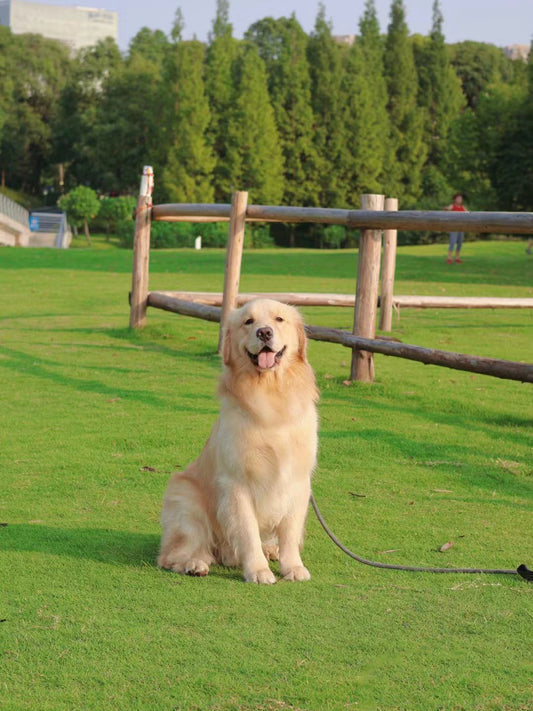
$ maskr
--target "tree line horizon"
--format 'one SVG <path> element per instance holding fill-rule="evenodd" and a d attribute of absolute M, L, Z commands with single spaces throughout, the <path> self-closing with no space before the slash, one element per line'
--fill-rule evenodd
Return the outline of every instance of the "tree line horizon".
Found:
<path fill-rule="evenodd" d="M 248 190 L 252 203 L 358 208 L 361 193 L 382 193 L 399 199 L 400 209 L 439 209 L 449 202 L 453 193 L 463 192 L 471 209 L 532 210 L 533 202 L 533 62 L 509 58 L 494 45 L 468 41 L 447 46 L 442 29 L 443 18 L 438 0 L 433 3 L 432 25 L 427 36 L 410 35 L 403 0 L 392 0 L 388 27 L 382 32 L 373 0 L 367 0 L 352 46 L 335 41 L 324 5 L 320 3 L 314 29 L 307 35 L 295 17 L 264 18 L 252 24 L 241 40 L 233 36 L 228 0 L 219 0 L 208 41 L 183 40 L 184 19 L 179 7 L 170 34 L 142 27 L 123 55 L 111 38 L 71 56 L 64 45 L 37 35 L 13 35 L 8 28 L 0 27 L 0 63 L 5 79 L 0 86 L 0 164 L 3 186 L 35 196 L 48 192 L 50 201 L 82 184 L 104 195 L 136 194 L 143 164 L 154 166 L 156 202 L 228 202 L 234 189 Z M 60 165 L 65 184 L 59 184 Z"/>

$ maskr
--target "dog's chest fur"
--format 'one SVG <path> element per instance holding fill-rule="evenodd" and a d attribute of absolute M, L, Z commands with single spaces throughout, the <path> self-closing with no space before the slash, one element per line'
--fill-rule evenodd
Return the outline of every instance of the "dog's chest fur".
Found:
<path fill-rule="evenodd" d="M 315 465 L 317 446 L 317 420 L 316 409 L 313 403 L 302 407 L 297 417 L 289 423 L 283 418 L 280 423 L 258 428 L 247 417 L 242 417 L 238 411 L 224 412 L 224 416 L 219 422 L 220 432 L 218 458 L 225 462 L 226 482 L 228 475 L 233 485 L 244 485 L 251 493 L 261 530 L 267 530 L 276 526 L 285 515 L 293 499 L 301 490 L 309 487 L 310 475 Z M 237 438 L 223 437 L 226 427 L 230 431 L 239 433 Z"/>

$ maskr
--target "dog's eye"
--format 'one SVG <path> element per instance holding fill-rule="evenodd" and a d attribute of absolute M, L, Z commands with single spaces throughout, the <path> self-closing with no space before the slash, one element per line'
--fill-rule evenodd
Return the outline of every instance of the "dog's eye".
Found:
<path fill-rule="evenodd" d="M 285 321 L 284 320 L 282 317 L 278 316 L 277 318 L 276 316 L 276 321 L 281 322 Z"/>
<path fill-rule="evenodd" d="M 250 318 L 245 321 L 245 325 L 249 325 L 253 324 L 254 320 L 253 318 Z"/>

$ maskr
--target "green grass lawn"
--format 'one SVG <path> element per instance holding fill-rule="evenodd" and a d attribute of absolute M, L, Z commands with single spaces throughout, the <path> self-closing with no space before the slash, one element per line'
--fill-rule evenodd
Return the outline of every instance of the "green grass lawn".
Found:
<path fill-rule="evenodd" d="M 127 330 L 131 252 L 116 249 L 36 250 L 0 250 L 0 450 L 2 487 L 0 496 L 1 648 L 0 708 L 8 710 L 71 711 L 75 709 L 245 711 L 376 709 L 410 711 L 532 709 L 531 676 L 532 587 L 516 577 L 417 574 L 375 570 L 352 562 L 330 543 L 311 512 L 303 558 L 313 577 L 309 583 L 264 587 L 242 584 L 239 571 L 214 567 L 206 579 L 190 579 L 156 568 L 160 503 L 169 474 L 198 455 L 218 410 L 214 395 L 218 373 L 217 325 L 151 310 L 143 333 Z M 320 452 L 314 493 L 330 525 L 345 543 L 362 555 L 387 562 L 427 565 L 513 567 L 522 562 L 532 565 L 531 386 L 376 355 L 376 384 L 345 386 L 351 352 L 336 345 L 312 342 L 308 351 L 322 391 Z M 399 249 L 396 292 L 402 294 L 533 296 L 533 258 L 526 259 L 523 242 L 467 243 L 464 265 L 445 265 L 443 245 Z M 407 343 L 530 362 L 533 322 L 531 311 L 404 310 L 394 321 L 393 335 Z M 355 252 L 267 251 L 244 255 L 241 289 L 354 292 Z M 224 253 L 184 251 L 158 251 L 151 254 L 151 288 L 217 290 L 222 286 Z M 303 310 L 309 323 L 350 328 L 350 309 L 312 308 Z M 448 540 L 454 545 L 443 554 L 439 549 Z"/>

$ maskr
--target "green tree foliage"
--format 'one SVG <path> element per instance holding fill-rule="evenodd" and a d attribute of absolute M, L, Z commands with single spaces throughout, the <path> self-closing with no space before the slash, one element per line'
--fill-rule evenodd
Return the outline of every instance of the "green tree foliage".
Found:
<path fill-rule="evenodd" d="M 418 100 L 420 106 L 424 109 L 425 127 L 425 141 L 428 148 L 428 162 L 434 165 L 438 164 L 444 150 L 452 120 L 459 115 L 464 103 L 460 81 L 450 63 L 442 29 L 443 18 L 438 0 L 434 0 L 432 29 L 428 38 L 419 38 L 413 45 L 419 82 Z"/>
<path fill-rule="evenodd" d="M 347 158 L 346 149 L 346 137 L 342 118 L 344 99 L 342 95 L 342 66 L 341 49 L 332 36 L 331 27 L 326 18 L 324 5 L 320 4 L 315 26 L 308 43 L 308 55 L 311 77 L 311 101 L 314 117 L 314 141 L 317 153 L 318 200 L 321 205 L 326 206 L 342 207 L 349 203 L 346 186 L 342 178 L 343 167 Z"/>
<path fill-rule="evenodd" d="M 234 181 L 233 189 L 239 188 L 248 190 L 252 201 L 274 204 L 282 201 L 283 191 L 283 159 L 272 106 L 269 98 L 265 65 L 253 43 L 246 43 L 242 47 L 235 63 L 235 85 L 233 107 L 230 118 L 227 141 L 229 164 L 234 167 L 233 177 Z"/>
<path fill-rule="evenodd" d="M 307 36 L 293 14 L 290 18 L 266 18 L 252 25 L 246 34 L 246 38 L 254 42 L 267 69 L 269 91 L 274 111 L 284 163 L 284 189 L 283 201 L 290 205 L 312 205 L 318 203 L 317 184 L 317 159 L 315 146 L 313 142 L 313 114 L 310 101 L 311 89 L 309 66 L 306 53 Z"/>
<path fill-rule="evenodd" d="M 178 42 L 169 55 L 163 79 L 168 106 L 167 115 L 168 147 L 167 160 L 162 176 L 163 189 L 167 198 L 175 202 L 212 202 L 214 195 L 211 177 L 215 162 L 213 153 L 207 139 L 207 131 L 210 120 L 210 111 L 204 88 L 204 46 L 198 41 Z"/>
<path fill-rule="evenodd" d="M 215 18 L 213 22 L 212 31 L 209 38 L 211 43 L 215 40 L 224 37 L 232 37 L 233 28 L 229 20 L 229 0 L 217 0 Z"/>
<path fill-rule="evenodd" d="M 367 0 L 364 14 L 360 22 L 360 35 L 358 39 L 346 53 L 344 59 L 345 65 L 341 90 L 344 97 L 344 120 L 347 137 L 345 167 L 345 183 L 348 189 L 348 198 L 351 204 L 357 204 L 362 193 L 383 193 L 387 186 L 388 159 L 390 155 L 390 125 L 387 110 L 387 92 L 383 69 L 383 46 L 375 6 L 373 0 Z"/>
<path fill-rule="evenodd" d="M 533 84 L 527 81 L 531 66 L 532 56 L 530 52 L 529 64 L 520 63 L 521 69 L 510 71 L 511 81 L 503 84 L 498 75 L 493 75 L 491 83 L 486 83 L 475 100 L 475 108 L 469 108 L 453 122 L 447 154 L 443 163 L 443 169 L 451 182 L 468 195 L 470 204 L 479 209 L 533 210 L 533 141 L 531 129 L 533 122 Z M 491 53 L 492 57 L 497 57 L 498 53 Z"/>
<path fill-rule="evenodd" d="M 28 34 L 16 36 L 1 28 L 0 48 L 2 52 L 2 60 L 6 74 L 2 76 L 2 87 L 0 94 L 3 104 L 0 118 L 2 125 L 0 152 L 0 161 L 8 186 L 36 194 L 41 192 L 43 179 L 52 167 L 52 127 L 58 108 L 57 99 L 68 79 L 72 65 L 68 50 L 64 45 L 37 35 Z"/>
<path fill-rule="evenodd" d="M 469 107 L 475 109 L 482 93 L 488 86 L 503 83 L 513 83 L 517 81 L 525 80 L 522 69 L 524 63 L 511 60 L 507 58 L 502 49 L 490 44 L 471 41 L 466 41 L 449 46 L 450 61 L 462 85 L 462 89 Z"/>
<path fill-rule="evenodd" d="M 95 191 L 88 187 L 81 185 L 60 198 L 59 205 L 67 214 L 69 221 L 78 226 L 83 225 L 85 233 L 89 246 L 92 246 L 88 224 L 89 220 L 93 218 L 98 214 L 100 207 L 100 202 Z"/>
<path fill-rule="evenodd" d="M 185 24 L 183 13 L 180 7 L 178 7 L 175 14 L 174 20 L 171 31 L 171 38 L 174 43 L 178 42 L 183 39 L 182 35 L 184 30 Z"/>
<path fill-rule="evenodd" d="M 533 139 L 531 129 L 533 122 L 533 102 L 527 92 L 515 86 L 501 86 L 482 93 L 478 100 L 478 109 L 475 113 L 470 109 L 454 124 L 447 169 L 452 181 L 469 196 L 469 202 L 480 209 L 523 210 L 533 210 Z"/>
<path fill-rule="evenodd" d="M 0 27 L 0 182 L 41 202 L 59 193 L 59 163 L 64 169 L 66 190 L 86 184 L 104 194 L 136 193 L 143 164 L 155 166 L 155 199 L 228 202 L 234 188 L 249 188 L 252 201 L 341 207 L 357 205 L 362 192 L 381 192 L 399 197 L 401 207 L 433 208 L 443 206 L 455 190 L 465 191 L 470 208 L 533 210 L 533 71 L 531 63 L 509 59 L 499 47 L 473 42 L 445 45 L 439 1 L 435 0 L 430 35 L 409 37 L 403 0 L 391 0 L 391 18 L 386 37 L 381 36 L 374 0 L 367 0 L 353 47 L 335 41 L 321 5 L 313 32 L 308 37 L 294 17 L 266 18 L 253 24 L 242 41 L 233 37 L 228 0 L 218 0 L 208 43 L 185 41 L 184 16 L 178 7 L 173 24 L 164 31 L 141 28 L 123 56 L 110 38 L 73 55 L 63 44 L 34 35 L 13 35 L 8 28 Z M 333 244 L 338 237 L 302 226 L 283 234 L 279 224 L 272 232 L 277 239 Z"/>
<path fill-rule="evenodd" d="M 484 150 L 482 144 L 483 137 L 474 111 L 469 107 L 462 115 L 452 123 L 444 164 L 444 171 L 454 189 L 462 192 L 467 196 L 469 209 L 495 209 L 495 203 L 496 199 L 492 189 L 488 172 L 487 159 L 488 151 Z"/>
<path fill-rule="evenodd" d="M 130 42 L 128 54 L 128 59 L 131 61 L 134 57 L 139 57 L 160 67 L 163 63 L 169 47 L 169 42 L 167 36 L 160 30 L 152 30 L 143 26 Z"/>
<path fill-rule="evenodd" d="M 52 126 L 53 135 L 52 148 L 54 162 L 63 164 L 65 168 L 67 189 L 79 183 L 99 184 L 100 168 L 95 162 L 96 144 L 96 133 L 99 127 L 100 107 L 104 98 L 104 85 L 111 75 L 122 67 L 123 61 L 116 43 L 109 37 L 90 48 L 81 50 L 74 59 L 69 77 L 59 96 L 57 113 Z"/>
<path fill-rule="evenodd" d="M 160 140 L 158 108 L 162 103 L 161 94 L 162 89 L 160 69 L 137 54 L 129 62 L 110 74 L 103 83 L 102 98 L 97 107 L 94 131 L 91 140 L 94 147 L 93 161 L 95 168 L 91 182 L 94 187 L 104 192 L 134 192 L 138 187 L 140 172 L 144 164 L 151 164 L 160 175 L 165 157 L 165 147 Z"/>
<path fill-rule="evenodd" d="M 390 168 L 395 193 L 403 205 L 412 205 L 420 198 L 422 171 L 427 152 L 424 140 L 424 125 L 425 119 L 424 110 L 418 106 L 417 97 L 418 78 L 402 0 L 393 0 L 391 7 L 391 17 L 386 40 L 384 61 L 388 90 L 388 105 L 391 125 L 392 161 Z"/>
<path fill-rule="evenodd" d="M 105 224 L 106 234 L 108 239 L 111 230 L 116 231 L 118 224 L 127 220 L 132 220 L 133 214 L 136 204 L 135 198 L 128 196 L 121 196 L 119 197 L 105 197 L 100 200 L 98 215 L 100 221 Z"/>
<path fill-rule="evenodd" d="M 208 140 L 214 152 L 216 161 L 213 171 L 213 184 L 216 202 L 227 202 L 234 182 L 236 167 L 231 161 L 232 156 L 228 149 L 227 141 L 234 90 L 234 77 L 233 70 L 238 51 L 238 42 L 232 37 L 232 27 L 228 20 L 229 7 L 226 0 L 218 0 L 217 9 L 206 57 L 205 89 L 211 111 L 210 122 L 208 128 Z"/>
<path fill-rule="evenodd" d="M 0 83 L 0 147 L 2 144 L 3 129 L 9 117 L 13 111 L 14 89 L 14 79 L 11 58 L 13 50 L 14 39 L 8 28 L 0 25 L 0 75 L 3 79 Z M 1 167 L 5 172 L 5 166 Z"/>
<path fill-rule="evenodd" d="M 495 146 L 490 163 L 490 177 L 492 186 L 498 197 L 498 209 L 506 209 L 532 211 L 533 207 L 533 97 L 527 96 L 521 89 L 504 87 L 483 98 L 480 104 L 480 112 L 490 101 L 491 107 L 489 115 L 493 117 L 496 131 Z"/>

